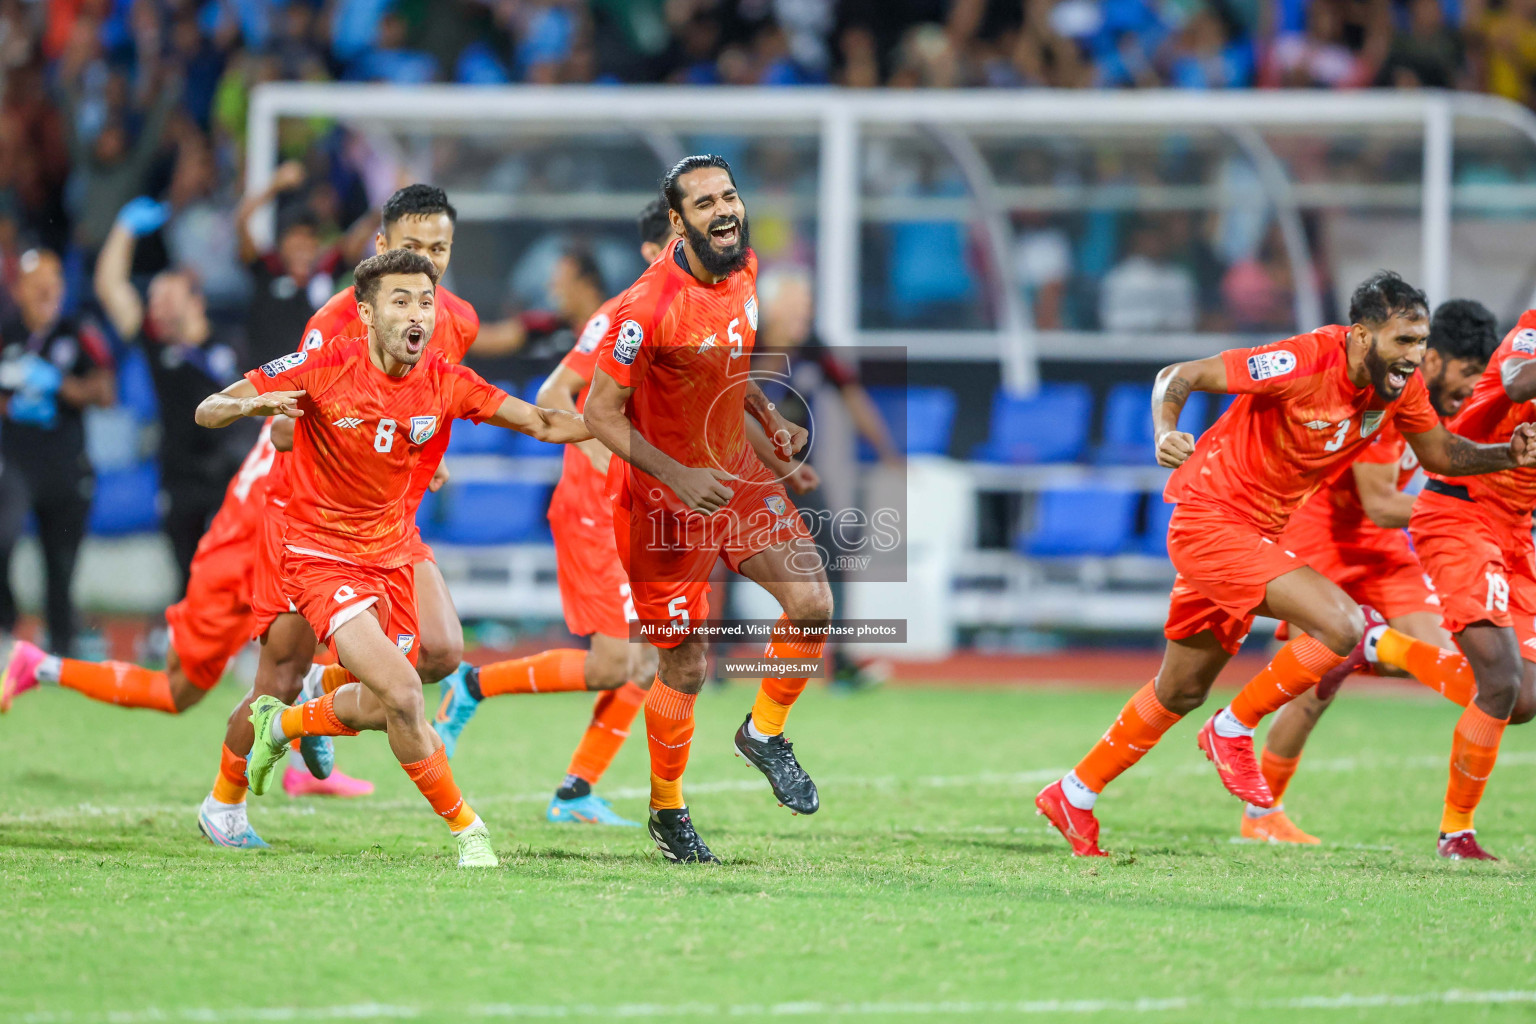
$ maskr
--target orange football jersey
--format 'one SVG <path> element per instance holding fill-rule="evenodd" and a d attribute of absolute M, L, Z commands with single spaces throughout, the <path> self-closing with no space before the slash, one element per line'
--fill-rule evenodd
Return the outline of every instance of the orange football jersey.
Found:
<path fill-rule="evenodd" d="M 270 419 L 264 421 L 258 438 L 227 487 L 223 500 L 199 545 L 223 546 L 254 537 L 267 501 L 269 475 L 278 454 L 270 439 L 271 423 Z"/>
<path fill-rule="evenodd" d="M 1299 529 L 1322 529 L 1341 542 L 1353 537 L 1362 539 L 1367 535 L 1382 531 L 1366 515 L 1352 471 L 1345 469 L 1304 502 L 1291 518 L 1289 528 L 1293 532 Z M 1378 430 L 1378 440 L 1364 448 L 1355 460 L 1355 464 L 1392 464 L 1398 467 L 1397 486 L 1400 491 L 1406 488 L 1418 472 L 1419 467 L 1416 455 L 1408 445 L 1395 425 L 1387 425 Z"/>
<path fill-rule="evenodd" d="M 1165 500 L 1212 505 L 1250 524 L 1266 535 L 1279 536 L 1293 512 L 1315 492 L 1353 462 L 1383 428 L 1395 424 L 1403 434 L 1430 431 L 1438 421 L 1420 373 L 1413 374 L 1398 399 L 1387 401 L 1370 384 L 1358 388 L 1348 377 L 1345 327 L 1334 325 L 1264 346 L 1222 352 L 1230 392 L 1240 396 L 1199 440 L 1194 454 L 1169 477 Z"/>
<path fill-rule="evenodd" d="M 595 508 L 606 508 L 608 504 L 606 477 L 594 468 L 589 458 L 575 445 L 567 445 L 564 450 L 562 473 L 551 498 L 551 513 L 556 516 L 567 512 L 589 514 Z M 583 408 L 603 340 L 607 334 L 620 301 L 621 295 L 608 300 L 589 318 L 576 343 L 561 361 L 561 365 L 571 370 L 589 383 L 578 393 L 575 404 L 578 411 Z"/>
<path fill-rule="evenodd" d="M 370 361 L 367 338 L 352 338 L 284 356 L 246 374 L 259 393 L 281 390 L 305 390 L 288 469 L 291 494 L 286 510 L 286 543 L 289 547 L 389 569 L 409 561 L 415 504 L 421 493 L 412 489 L 423 461 L 431 458 L 432 442 L 453 418 L 467 418 L 480 423 L 494 413 L 508 396 L 467 368 L 449 363 L 440 351 L 428 349 L 419 363 L 402 377 L 389 376 Z"/>
<path fill-rule="evenodd" d="M 650 443 L 686 467 L 715 467 L 745 479 L 763 481 L 772 479 L 746 440 L 743 408 L 758 320 L 755 286 L 758 260 L 750 253 L 745 267 L 716 285 L 703 284 L 679 263 L 680 238 L 621 296 L 596 364 L 623 387 L 635 388 L 628 407 L 633 427 Z M 626 463 L 622 473 L 610 472 L 609 492 L 626 509 L 635 498 L 681 513 L 689 511 L 664 484 Z"/>
<path fill-rule="evenodd" d="M 1482 443 L 1506 443 L 1519 423 L 1536 421 L 1536 402 L 1512 402 L 1504 391 L 1502 376 L 1504 365 L 1510 359 L 1522 360 L 1536 357 L 1536 310 L 1528 310 L 1522 315 L 1495 352 L 1470 397 L 1449 424 L 1450 430 L 1471 440 Z M 1536 469 L 1518 468 L 1482 475 L 1449 479 L 1450 483 L 1465 486 L 1472 497 L 1481 505 L 1494 508 L 1508 518 L 1524 521 L 1536 506 Z"/>

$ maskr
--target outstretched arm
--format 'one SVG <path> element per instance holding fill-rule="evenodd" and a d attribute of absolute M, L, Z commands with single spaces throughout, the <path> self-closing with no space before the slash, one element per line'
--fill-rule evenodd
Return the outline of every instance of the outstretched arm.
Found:
<path fill-rule="evenodd" d="M 593 434 L 618 457 L 667 485 L 690 509 L 707 514 L 714 512 L 732 500 L 733 492 L 724 482 L 736 478 L 720 469 L 684 466 L 653 445 L 634 428 L 625 411 L 633 388 L 622 386 L 600 367 L 596 373 L 584 407 L 584 415 Z"/>
<path fill-rule="evenodd" d="M 1507 444 L 1479 444 L 1452 433 L 1439 424 L 1424 433 L 1404 433 L 1425 471 L 1446 476 L 1461 476 L 1478 475 L 1512 468 L 1536 466 L 1536 425 L 1527 423 L 1518 425 Z"/>
<path fill-rule="evenodd" d="M 142 301 L 130 280 L 131 267 L 136 238 L 129 226 L 120 220 L 112 228 L 99 254 L 94 274 L 94 290 L 103 310 L 120 337 L 125 340 L 133 338 L 139 331 L 143 317 Z"/>
<path fill-rule="evenodd" d="M 1173 364 L 1162 369 L 1155 379 L 1152 396 L 1153 433 L 1158 463 L 1166 467 L 1178 467 L 1195 451 L 1195 439 L 1191 434 L 1177 430 L 1179 418 L 1190 393 L 1194 391 L 1225 393 L 1229 390 L 1224 360 L 1220 355 L 1197 360 Z"/>
<path fill-rule="evenodd" d="M 485 422 L 524 433 L 538 440 L 551 443 L 570 443 L 583 441 L 592 437 L 581 416 L 573 412 L 536 406 L 509 395 Z"/>
<path fill-rule="evenodd" d="M 556 367 L 541 385 L 535 397 L 538 404 L 547 408 L 576 413 L 576 398 L 589 382 L 578 373 L 563 363 Z M 596 437 L 575 443 L 599 473 L 606 473 L 612 452 Z"/>
<path fill-rule="evenodd" d="M 253 385 L 243 377 L 219 392 L 204 399 L 195 412 L 195 420 L 198 425 L 208 428 L 219 428 L 227 426 L 243 417 L 262 417 L 278 415 L 295 418 L 302 416 L 303 412 L 298 406 L 299 400 L 305 395 L 305 391 L 274 391 L 259 395 Z"/>

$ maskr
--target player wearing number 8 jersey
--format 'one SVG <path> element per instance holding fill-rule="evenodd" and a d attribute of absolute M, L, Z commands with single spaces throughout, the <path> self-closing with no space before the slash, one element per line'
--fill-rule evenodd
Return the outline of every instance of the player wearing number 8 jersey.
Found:
<path fill-rule="evenodd" d="M 608 470 L 616 542 L 642 628 L 671 625 L 673 632 L 649 635 L 659 654 L 659 672 L 645 700 L 645 718 L 652 763 L 650 834 L 665 857 L 678 862 L 713 861 L 715 857 L 696 834 L 680 789 L 692 736 L 694 698 L 704 683 L 706 644 L 692 629 L 708 616 L 708 577 L 717 559 L 764 586 L 784 609 L 766 655 L 770 658 L 820 658 L 832 601 L 819 556 L 783 487 L 763 465 L 749 442 L 743 412 L 752 415 L 786 461 L 803 445 L 807 433 L 777 415 L 749 374 L 757 326 L 756 259 L 749 246 L 746 210 L 725 159 L 694 155 L 675 164 L 662 183 L 673 229 L 680 235 L 623 296 L 601 350 L 584 413 L 596 436 L 622 460 Z M 799 813 L 812 813 L 820 806 L 816 790 L 782 734 L 785 717 L 808 680 L 804 671 L 788 669 L 763 680 L 756 703 L 735 737 L 737 752 L 765 774 L 779 802 Z"/>
<path fill-rule="evenodd" d="M 355 274 L 359 313 L 369 328 L 367 338 L 344 341 L 314 353 L 299 352 L 268 363 L 199 406 L 198 423 L 217 428 L 246 415 L 282 414 L 298 419 L 281 575 L 284 590 L 315 634 L 360 681 L 292 709 L 268 694 L 252 704 L 253 741 L 248 771 L 252 792 L 263 793 L 273 766 L 290 740 L 304 736 L 351 735 L 362 729 L 384 730 L 401 765 L 456 836 L 462 866 L 488 866 L 497 863 L 484 826 L 463 801 L 436 735 L 425 720 L 420 684 L 413 667 L 417 628 L 411 558 L 413 533 L 407 506 L 413 481 L 439 428 L 456 417 L 518 429 L 553 443 L 589 438 L 578 416 L 532 407 L 488 384 L 467 368 L 450 364 L 427 344 L 434 330 L 436 268 L 424 255 L 393 249 L 360 263 Z"/>
<path fill-rule="evenodd" d="M 1332 326 L 1276 343 L 1167 367 L 1159 374 L 1152 401 L 1159 462 L 1176 468 L 1164 497 L 1178 503 L 1169 528 L 1169 554 L 1177 571 L 1165 633 L 1168 646 L 1158 676 L 1134 696 L 1111 727 L 1072 772 L 1037 795 L 1036 806 L 1065 835 L 1077 855 L 1101 855 L 1093 807 L 1102 788 L 1141 758 L 1182 715 L 1199 706 L 1259 612 L 1293 623 L 1307 633 L 1287 643 L 1265 669 L 1200 730 L 1199 743 L 1231 793 L 1262 808 L 1274 801 L 1253 757 L 1251 733 L 1261 718 L 1310 688 L 1357 645 L 1365 628 L 1360 608 L 1338 587 L 1277 543 L 1293 512 L 1316 490 L 1346 468 L 1385 426 L 1396 424 L 1427 469 L 1462 476 L 1536 463 L 1531 431 L 1520 430 L 1502 444 L 1480 445 L 1451 433 L 1439 422 L 1417 370 L 1424 356 L 1429 320 L 1425 297 L 1395 274 L 1383 271 L 1364 282 L 1351 297 L 1351 326 Z M 1177 430 L 1177 416 L 1193 389 L 1240 396 L 1199 443 Z"/>

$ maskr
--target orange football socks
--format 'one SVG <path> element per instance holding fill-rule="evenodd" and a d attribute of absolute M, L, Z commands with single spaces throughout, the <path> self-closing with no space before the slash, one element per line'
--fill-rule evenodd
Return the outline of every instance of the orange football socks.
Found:
<path fill-rule="evenodd" d="M 221 763 L 212 791 L 213 800 L 226 804 L 245 803 L 248 785 L 246 774 L 247 758 L 234 754 L 226 745 L 221 747 Z"/>
<path fill-rule="evenodd" d="M 629 734 L 629 729 L 646 697 L 646 692 L 631 682 L 626 682 L 619 688 L 602 692 L 595 701 L 592 718 L 571 760 L 568 772 L 594 786 L 598 783 Z"/>
<path fill-rule="evenodd" d="M 1285 791 L 1298 768 L 1301 755 L 1286 757 L 1278 755 L 1266 748 L 1262 751 L 1260 768 L 1263 776 L 1274 798 L 1274 806 L 1278 806 Z"/>
<path fill-rule="evenodd" d="M 768 676 L 763 679 L 752 710 L 753 727 L 764 736 L 774 736 L 782 733 L 789 710 L 807 685 L 809 676 L 796 676 L 780 677 Z M 820 659 L 825 646 L 825 637 L 791 637 L 791 623 L 787 616 L 781 615 L 776 623 L 764 652 L 765 659 Z"/>
<path fill-rule="evenodd" d="M 1450 764 L 1450 775 L 1440 832 L 1447 834 L 1473 829 L 1473 816 L 1495 764 L 1501 738 L 1508 721 L 1492 717 L 1472 703 L 1467 706 L 1455 729 Z"/>
<path fill-rule="evenodd" d="M 146 708 L 172 714 L 178 713 L 171 695 L 168 674 L 119 661 L 110 661 L 99 663 L 63 658 L 59 660 L 58 684 L 74 690 L 94 700 L 127 707 Z"/>
<path fill-rule="evenodd" d="M 478 669 L 479 688 L 483 697 L 508 694 L 582 691 L 586 689 L 584 670 L 587 651 L 578 649 L 552 649 L 529 657 L 490 664 Z"/>
<path fill-rule="evenodd" d="M 1322 675 L 1345 660 L 1344 656 L 1336 654 L 1320 642 L 1308 635 L 1303 635 L 1286 644 L 1266 667 L 1245 685 L 1229 706 L 1230 713 L 1243 726 L 1252 729 L 1266 716 L 1317 684 Z"/>
<path fill-rule="evenodd" d="M 1095 794 L 1143 757 L 1181 717 L 1163 707 L 1156 696 L 1153 683 L 1148 682 L 1128 701 L 1111 727 L 1076 767 L 1073 773 L 1080 782 Z"/>
<path fill-rule="evenodd" d="M 334 664 L 325 667 L 322 676 L 322 689 L 325 694 L 331 694 L 341 686 L 351 682 L 358 682 L 357 678 L 348 670 L 339 664 Z"/>
<path fill-rule="evenodd" d="M 284 736 L 289 740 L 305 736 L 356 736 L 358 731 L 345 726 L 337 716 L 334 707 L 335 693 L 327 693 L 322 697 L 285 709 L 280 715 L 280 727 Z"/>
<path fill-rule="evenodd" d="M 464 800 L 461 791 L 454 781 L 444 746 L 438 746 L 430 756 L 420 761 L 401 764 L 404 770 L 431 805 L 434 811 L 448 823 L 451 831 L 457 833 L 474 823 L 476 814 Z"/>
<path fill-rule="evenodd" d="M 1380 662 L 1406 671 L 1415 679 L 1460 706 L 1467 708 L 1476 691 L 1475 676 L 1464 655 L 1459 650 L 1447 650 L 1410 636 L 1388 627 L 1379 638 L 1376 649 L 1376 657 Z"/>
<path fill-rule="evenodd" d="M 697 694 L 685 694 L 666 685 L 658 676 L 648 693 L 645 702 L 645 720 L 651 760 L 651 808 L 656 809 L 677 809 L 685 806 L 681 791 L 681 779 L 687 763 L 694 727 L 694 706 Z"/>

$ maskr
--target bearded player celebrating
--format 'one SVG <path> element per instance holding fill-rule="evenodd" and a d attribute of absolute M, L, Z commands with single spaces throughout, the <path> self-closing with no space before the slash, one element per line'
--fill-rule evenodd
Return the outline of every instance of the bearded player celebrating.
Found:
<path fill-rule="evenodd" d="M 290 741 L 304 736 L 351 735 L 362 729 L 383 730 L 404 770 L 455 835 L 460 867 L 496 866 L 487 829 L 462 798 L 435 732 L 426 721 L 419 677 L 414 667 L 417 631 L 410 492 L 440 425 L 456 417 L 492 423 L 556 444 L 590 438 L 578 415 L 531 406 L 494 387 L 428 346 L 435 324 L 436 267 L 420 253 L 393 249 L 362 262 L 355 271 L 357 308 L 368 329 L 367 338 L 338 341 L 316 352 L 298 352 L 267 364 L 202 403 L 196 416 L 203 427 L 224 427 L 243 416 L 283 415 L 297 419 L 291 492 L 281 564 L 281 586 L 314 633 L 360 681 L 293 708 L 267 694 L 252 703 L 253 744 L 247 770 L 251 790 L 260 795 Z"/>
<path fill-rule="evenodd" d="M 1146 754 L 1179 719 L 1199 706 L 1259 613 L 1292 623 L 1306 632 L 1285 645 L 1268 666 L 1200 730 L 1199 743 L 1230 793 L 1261 808 L 1275 802 L 1253 756 L 1252 732 L 1262 718 L 1313 686 L 1352 651 L 1364 633 L 1363 613 L 1344 591 L 1277 543 L 1292 514 L 1313 492 L 1348 466 L 1385 426 L 1396 426 L 1427 470 L 1454 477 L 1536 465 L 1536 430 L 1517 427 L 1504 444 L 1478 444 L 1447 430 L 1439 421 L 1418 371 L 1424 356 L 1430 321 L 1424 295 L 1391 272 L 1379 272 L 1357 288 L 1350 301 L 1351 326 L 1331 326 L 1275 343 L 1166 367 L 1158 376 L 1153 395 L 1154 434 L 1160 464 L 1176 468 L 1164 497 L 1178 503 L 1169 527 L 1169 553 L 1178 572 L 1172 593 L 1164 660 L 1156 678 L 1137 693 L 1077 767 L 1037 795 L 1036 806 L 1067 839 L 1075 856 L 1101 856 L 1094 805 L 1105 786 Z M 1193 390 L 1240 396 L 1200 441 L 1177 429 L 1177 416 Z"/>
<path fill-rule="evenodd" d="M 747 214 L 726 160 L 712 155 L 687 157 L 670 169 L 661 186 L 674 230 L 681 235 L 622 297 L 600 353 L 584 413 L 593 432 L 622 462 L 608 471 L 616 545 L 630 582 L 637 617 L 658 650 L 659 672 L 645 699 L 645 718 L 651 758 L 650 834 L 665 857 L 677 863 L 717 860 L 693 827 L 680 787 L 694 727 L 693 704 L 705 678 L 707 644 L 693 629 L 708 617 L 709 575 L 717 559 L 768 590 L 783 608 L 765 657 L 796 660 L 762 682 L 754 707 L 735 735 L 736 751 L 765 774 L 778 801 L 799 814 L 818 810 L 818 792 L 783 736 L 784 719 L 809 679 L 804 662 L 821 656 L 832 611 L 830 589 L 811 537 L 780 484 L 758 458 L 748 439 L 742 410 L 757 420 L 783 460 L 803 447 L 807 432 L 778 416 L 748 373 L 757 324 L 756 259 L 749 246 Z"/>
<path fill-rule="evenodd" d="M 1383 617 L 1399 633 L 1440 649 L 1451 647 L 1451 638 L 1442 624 L 1441 604 L 1405 531 L 1415 503 L 1411 483 L 1422 475 L 1416 458 L 1394 426 L 1379 428 L 1376 441 L 1365 448 L 1353 466 L 1307 500 L 1290 520 L 1281 545 L 1344 589 L 1378 624 Z M 1282 708 L 1268 731 L 1259 765 L 1276 803 L 1272 808 L 1246 807 L 1239 832 L 1247 839 L 1308 844 L 1320 842 L 1292 823 L 1279 802 L 1298 767 L 1305 743 L 1347 676 L 1371 663 L 1381 627 L 1377 624 L 1345 662 L 1326 673 L 1316 687 Z M 1453 299 L 1439 305 L 1432 316 L 1422 373 L 1433 408 L 1447 422 L 1470 396 L 1499 341 L 1494 314 L 1473 300 Z M 1387 666 L 1377 665 L 1382 674 L 1407 674 Z"/>

